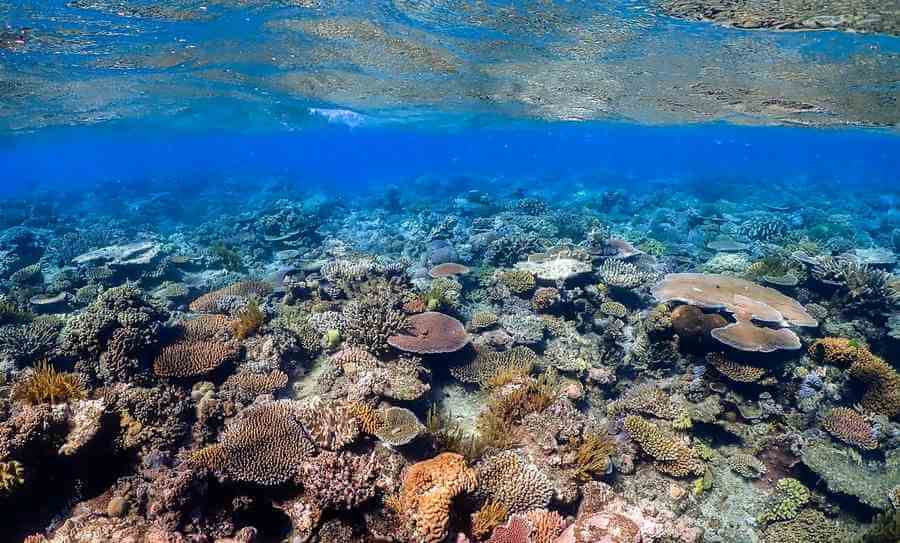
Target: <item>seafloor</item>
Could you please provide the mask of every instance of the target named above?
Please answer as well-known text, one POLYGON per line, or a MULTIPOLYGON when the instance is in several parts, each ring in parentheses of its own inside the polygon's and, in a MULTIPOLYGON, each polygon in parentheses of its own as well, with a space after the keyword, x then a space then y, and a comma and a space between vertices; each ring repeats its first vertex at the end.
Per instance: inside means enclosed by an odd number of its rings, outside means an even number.
POLYGON ((36 542, 487 542, 496 543, 893 542, 900 537, 900 377, 897 370, 900 315, 895 251, 900 251, 900 219, 894 199, 832 187, 774 200, 770 193, 729 200, 677 189, 524 191, 500 182, 476 186, 466 179, 420 181, 346 197, 301 190, 289 182, 228 183, 140 189, 116 183, 63 196, 43 192, 0 201, 0 540, 36 542))

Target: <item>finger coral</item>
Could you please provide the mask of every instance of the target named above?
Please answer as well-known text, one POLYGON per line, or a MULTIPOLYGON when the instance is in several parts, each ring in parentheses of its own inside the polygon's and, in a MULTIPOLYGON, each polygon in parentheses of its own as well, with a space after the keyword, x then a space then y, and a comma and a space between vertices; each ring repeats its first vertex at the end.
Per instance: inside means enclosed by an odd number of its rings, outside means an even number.
POLYGON ((39 363, 21 379, 14 383, 11 394, 12 400, 32 405, 47 403, 51 404, 64 403, 83 398, 85 394, 84 386, 78 374, 59 372, 51 365, 45 361, 39 363))
POLYGON ((641 449, 655 460, 654 465, 658 471, 676 477, 685 477, 691 475, 700 475, 704 473, 705 467, 702 461, 695 457, 693 450, 677 438, 668 434, 656 425, 639 416, 633 415, 628 415, 624 422, 625 427, 632 439, 640 445, 641 449))
POLYGON ((283 483, 295 477, 304 461, 313 452, 315 447, 306 436, 306 432, 300 420, 300 408, 294 401, 280 400, 249 407, 240 412, 235 420, 231 421, 222 436, 220 442, 193 453, 190 458, 195 464, 207 467, 219 473, 229 480, 269 486, 283 483))
POLYGON ((477 476, 475 471, 467 467, 464 459, 461 455, 453 453, 443 453, 433 458, 414 464, 407 469, 403 479, 399 501, 403 513, 413 524, 418 535, 424 543, 438 543, 446 537, 450 514, 450 506, 453 499, 461 494, 473 492, 477 484, 477 476))
POLYGON ((553 495, 553 488, 549 479, 539 468, 527 460, 517 451, 503 451, 486 457, 477 467, 479 485, 478 493, 493 501, 503 504, 513 514, 546 507, 553 495))
POLYGON ((874 429, 862 415, 853 409, 839 407, 832 410, 822 421, 822 428, 837 438, 844 442, 865 450, 874 450, 878 448, 878 440, 874 429))

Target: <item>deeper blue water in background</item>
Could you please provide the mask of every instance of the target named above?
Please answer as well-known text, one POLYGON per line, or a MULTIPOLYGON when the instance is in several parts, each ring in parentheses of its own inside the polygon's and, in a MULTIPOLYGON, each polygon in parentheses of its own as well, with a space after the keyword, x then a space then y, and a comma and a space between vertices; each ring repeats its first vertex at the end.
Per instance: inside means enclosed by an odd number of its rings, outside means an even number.
POLYGON ((176 184, 213 182, 218 178, 238 178, 250 183, 273 176, 286 177, 301 185, 333 191, 354 191, 396 184, 421 176, 431 176, 440 184, 462 177, 508 179, 511 186, 540 188, 556 184, 575 190, 608 187, 648 188, 662 184, 697 190, 711 197, 738 198, 733 186, 740 183, 749 191, 765 191, 782 183, 839 186, 843 190, 859 189, 886 192, 898 191, 897 174, 900 140, 893 132, 852 129, 825 129, 731 126, 724 124, 652 127, 621 123, 517 123, 507 127, 495 122, 493 126, 464 126, 446 130, 424 126, 373 127, 313 124, 296 131, 259 133, 222 130, 168 131, 159 128, 119 127, 64 128, 0 138, 3 192, 20 192, 38 188, 45 190, 79 190, 100 183, 138 184, 168 180, 176 184))

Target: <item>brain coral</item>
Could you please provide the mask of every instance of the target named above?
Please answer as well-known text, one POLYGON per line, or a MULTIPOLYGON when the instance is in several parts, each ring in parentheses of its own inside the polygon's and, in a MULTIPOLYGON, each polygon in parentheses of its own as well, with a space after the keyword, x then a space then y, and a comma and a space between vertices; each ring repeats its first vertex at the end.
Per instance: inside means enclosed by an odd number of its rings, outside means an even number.
POLYGON ((700 475, 704 473, 705 467, 701 460, 695 458, 693 450, 676 437, 669 435, 656 425, 639 416, 629 414, 625 419, 625 427, 632 439, 639 444, 644 452, 655 459, 655 466, 658 471, 677 477, 684 477, 690 475, 700 475))
POLYGON ((161 377, 183 378, 204 375, 211 372, 224 364, 235 360, 241 352, 236 344, 229 342, 207 341, 179 341, 162 348, 153 361, 153 369, 156 374, 161 377))
POLYGON ((839 407, 832 410, 822 421, 822 428, 840 440, 864 450, 874 450, 878 448, 878 442, 875 430, 862 415, 852 409, 844 407, 839 407))
POLYGON ((280 400, 249 407, 240 412, 223 433, 220 442, 195 452, 191 458, 194 463, 210 468, 220 473, 228 480, 266 485, 277 485, 294 478, 306 458, 314 452, 315 447, 309 440, 300 419, 300 406, 294 401, 280 400))
POLYGON ((504 505, 512 514, 546 507, 553 495, 553 487, 548 477, 516 451, 503 451, 484 458, 477 468, 479 484, 478 492, 490 499, 504 505))
POLYGON ((782 349, 799 349, 801 345, 798 336, 787 326, 814 327, 819 324, 797 301, 773 289, 742 279, 723 275, 691 273, 667 274, 652 290, 654 297, 663 302, 678 301, 705 309, 725 310, 735 318, 735 322, 711 331, 711 335, 720 342, 739 350, 759 352, 770 352, 782 349), (757 322, 768 324, 777 328, 759 327, 757 322))
POLYGON ((449 520, 451 502, 458 495, 474 491, 477 484, 477 476, 475 471, 467 467, 463 456, 455 453, 443 453, 433 458, 414 464, 407 469, 403 479, 399 501, 403 514, 412 521, 421 540, 426 543, 438 543, 446 537, 449 520))
POLYGON ((227 298, 234 297, 246 299, 257 298, 263 298, 269 295, 272 291, 272 287, 268 283, 260 281, 242 281, 229 286, 203 295, 192 302, 189 306, 191 311, 203 313, 214 313, 221 312, 220 302, 227 298))

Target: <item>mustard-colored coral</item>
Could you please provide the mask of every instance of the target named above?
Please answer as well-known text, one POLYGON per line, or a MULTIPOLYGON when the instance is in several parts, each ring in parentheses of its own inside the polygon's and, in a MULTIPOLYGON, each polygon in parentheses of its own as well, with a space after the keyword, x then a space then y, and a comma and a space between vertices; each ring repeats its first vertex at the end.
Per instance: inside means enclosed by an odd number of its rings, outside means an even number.
POLYGON ((34 369, 13 385, 11 396, 13 400, 31 405, 36 405, 46 403, 54 404, 67 402, 83 398, 85 394, 84 386, 78 375, 73 373, 59 372, 48 362, 44 361, 37 364, 34 369))
POLYGON ((844 367, 849 366, 848 375, 867 385, 861 402, 862 407, 868 411, 891 418, 900 417, 900 373, 884 360, 874 354, 857 341, 839 338, 825 338, 812 344, 809 350, 812 357, 823 362, 844 367))
POLYGON ((601 436, 597 434, 589 434, 577 448, 575 459, 575 476, 582 481, 587 481, 606 474, 611 462, 611 455, 616 451, 616 444, 614 439, 608 436, 601 436))
POLYGON ((801 509, 808 503, 811 497, 809 489, 796 479, 790 478, 782 478, 776 484, 776 490, 771 502, 764 512, 760 515, 759 520, 761 523, 765 523, 790 520, 796 518, 801 509))
POLYGON ((630 415, 625 418, 625 427, 632 439, 640 445, 641 449, 655 460, 655 466, 658 471, 677 477, 685 477, 691 475, 700 475, 705 472, 705 464, 695 456, 694 451, 678 438, 668 434, 655 424, 637 415, 630 415))
POLYGON ((232 329, 235 336, 239 339, 246 339, 256 334, 264 323, 265 317, 259 306, 258 301, 252 300, 238 313, 238 319, 233 325, 232 329))
POLYGON ((477 473, 467 466, 463 457, 454 453, 442 453, 434 458, 413 464, 407 471, 403 480, 399 502, 403 515, 411 521, 420 540, 426 543, 438 543, 446 537, 452 499, 462 494, 473 492, 477 485, 477 473))
POLYGON ((230 298, 235 297, 247 300, 262 298, 268 295, 272 292, 272 287, 267 283, 260 281, 242 281, 221 289, 202 295, 189 305, 190 311, 212 313, 223 312, 220 303, 230 298))
POLYGON ((482 539, 487 537, 494 529, 505 521, 508 515, 508 509, 501 503, 494 501, 487 501, 479 510, 472 515, 472 532, 477 538, 482 539))
POLYGON ((24 468, 20 462, 13 460, 6 462, 0 462, 0 496, 4 493, 10 493, 25 483, 24 474, 24 468))
POLYGON ((499 282, 510 290, 513 294, 524 294, 529 292, 534 289, 536 283, 534 275, 527 271, 521 270, 512 270, 499 273, 499 282))

